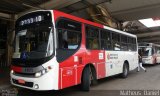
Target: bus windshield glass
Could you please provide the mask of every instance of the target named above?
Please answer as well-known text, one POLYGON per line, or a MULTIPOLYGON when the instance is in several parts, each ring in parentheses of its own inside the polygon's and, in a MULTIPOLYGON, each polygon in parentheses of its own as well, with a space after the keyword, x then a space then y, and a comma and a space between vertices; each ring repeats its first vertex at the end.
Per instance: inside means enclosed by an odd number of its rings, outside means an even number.
POLYGON ((17 20, 16 25, 16 30, 15 47, 15 53, 14 58, 31 59, 38 59, 47 57, 53 54, 53 36, 51 18, 51 14, 46 12, 37 12, 35 13, 30 13, 21 18, 17 20))
POLYGON ((152 48, 150 47, 145 48, 147 47, 145 47, 140 49, 139 50, 139 54, 141 54, 143 56, 151 56, 152 54, 152 48))

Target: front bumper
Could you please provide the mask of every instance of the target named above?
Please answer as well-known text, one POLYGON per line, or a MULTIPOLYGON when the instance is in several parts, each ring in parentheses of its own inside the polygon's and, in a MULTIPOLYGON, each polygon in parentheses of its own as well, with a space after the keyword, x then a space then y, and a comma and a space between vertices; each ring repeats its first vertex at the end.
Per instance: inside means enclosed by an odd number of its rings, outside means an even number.
POLYGON ((142 60, 142 63, 145 64, 153 64, 153 61, 151 60, 142 60))
POLYGON ((50 70, 49 72, 45 74, 40 77, 36 78, 30 77, 24 77, 15 75, 11 73, 10 72, 11 78, 10 80, 12 85, 20 87, 29 89, 34 90, 58 90, 58 83, 54 82, 58 80, 55 79, 59 79, 53 76, 56 76, 52 73, 54 73, 53 70, 50 70), (24 80, 25 82, 24 84, 18 83, 18 80, 24 80))

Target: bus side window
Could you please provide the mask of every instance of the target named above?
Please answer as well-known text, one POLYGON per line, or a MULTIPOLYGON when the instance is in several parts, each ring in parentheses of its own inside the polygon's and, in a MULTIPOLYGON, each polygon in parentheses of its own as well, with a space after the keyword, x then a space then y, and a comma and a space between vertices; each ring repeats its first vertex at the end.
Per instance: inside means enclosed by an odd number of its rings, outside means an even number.
POLYGON ((81 34, 81 23, 68 19, 64 18, 63 18, 59 20, 58 21, 56 26, 58 30, 57 34, 58 32, 58 42, 57 42, 59 50, 60 49, 76 49, 80 46, 81 38, 82 37, 81 34))
POLYGON ((121 50, 120 47, 121 47, 120 42, 120 34, 116 33, 112 33, 112 44, 114 49, 112 50, 121 50))
POLYGON ((132 51, 136 51, 137 50, 136 39, 132 37, 128 37, 128 50, 132 51))
POLYGON ((93 39, 92 45, 92 49, 98 49, 98 41, 95 37, 95 39, 93 39))
POLYGON ((88 49, 92 49, 96 50, 94 49, 99 50, 100 49, 99 38, 99 29, 94 27, 88 26, 86 26, 86 48, 88 49))
POLYGON ((58 48, 62 49, 60 48, 64 49, 62 48, 68 48, 67 37, 67 36, 64 31, 65 30, 59 29, 58 32, 58 48))
POLYGON ((107 50, 111 50, 112 49, 111 44, 111 32, 108 30, 102 30, 100 31, 100 35, 101 39, 100 37, 101 41, 101 49, 107 50))
POLYGON ((69 31, 68 34, 68 49, 77 49, 79 44, 80 44, 80 36, 81 38, 80 34, 75 32, 69 31))
POLYGON ((80 42, 80 36, 81 38, 80 33, 76 33, 72 31, 62 30, 62 32, 58 31, 59 35, 58 33, 58 40, 59 48, 66 49, 77 49, 80 42))
POLYGON ((123 35, 121 35, 121 50, 124 51, 128 51, 127 38, 127 36, 123 35))
POLYGON ((157 54, 160 54, 160 50, 159 51, 158 49, 157 54))

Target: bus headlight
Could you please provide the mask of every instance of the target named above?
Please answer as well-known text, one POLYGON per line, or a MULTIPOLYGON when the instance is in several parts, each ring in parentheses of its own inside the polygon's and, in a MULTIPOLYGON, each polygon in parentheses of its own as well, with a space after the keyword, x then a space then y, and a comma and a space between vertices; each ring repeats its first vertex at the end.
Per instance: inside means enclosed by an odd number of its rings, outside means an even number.
POLYGON ((13 74, 14 74, 14 71, 12 69, 10 73, 13 74))
POLYGON ((36 73, 35 72, 35 77, 39 77, 45 74, 50 70, 52 69, 51 66, 48 66, 48 67, 36 73))
POLYGON ((40 77, 42 75, 41 71, 36 73, 35 72, 35 77, 40 77))

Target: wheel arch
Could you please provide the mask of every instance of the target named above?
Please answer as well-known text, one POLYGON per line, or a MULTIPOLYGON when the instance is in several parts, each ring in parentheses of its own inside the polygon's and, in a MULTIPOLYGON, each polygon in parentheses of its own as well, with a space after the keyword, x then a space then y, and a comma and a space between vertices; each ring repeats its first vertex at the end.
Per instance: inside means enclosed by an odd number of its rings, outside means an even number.
POLYGON ((127 64, 129 70, 130 70, 130 66, 128 60, 125 60, 123 65, 124 67, 124 64, 127 64))

